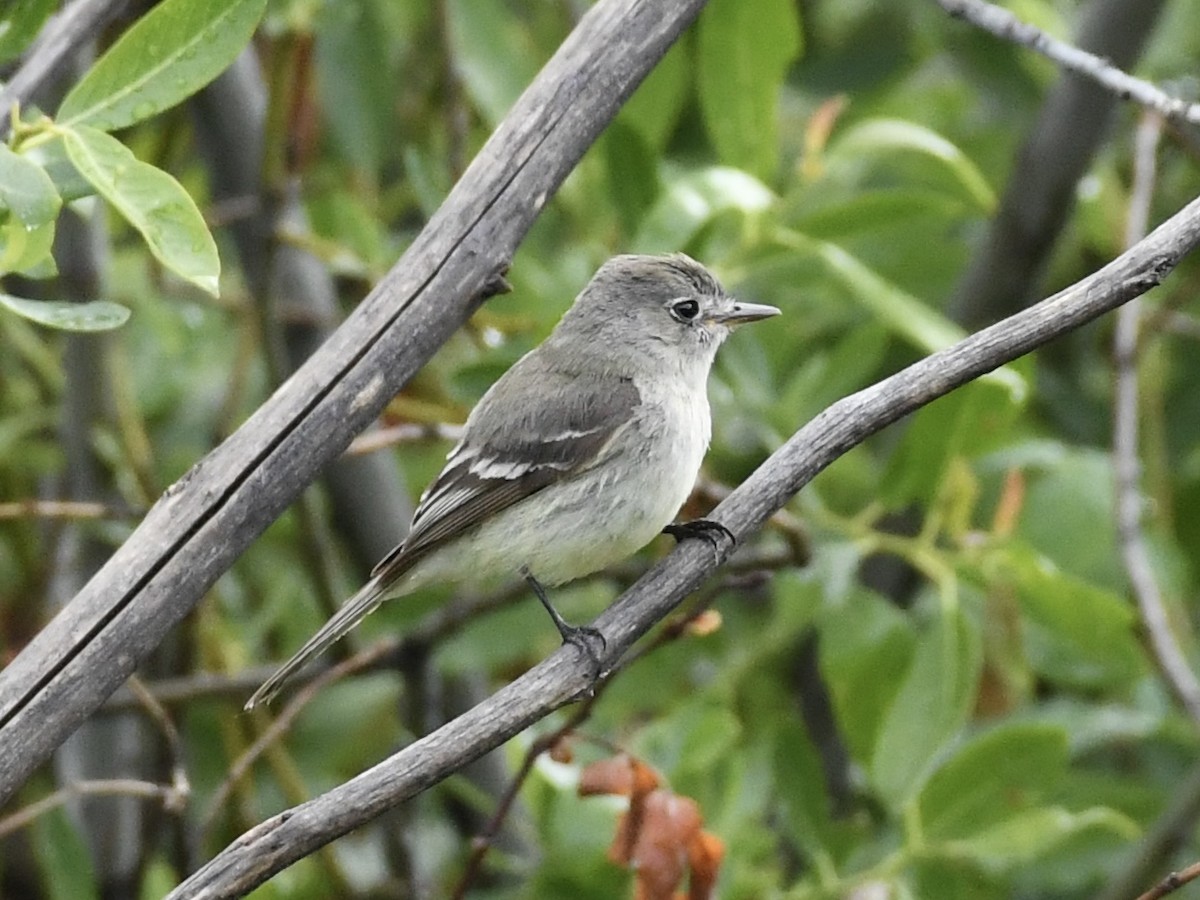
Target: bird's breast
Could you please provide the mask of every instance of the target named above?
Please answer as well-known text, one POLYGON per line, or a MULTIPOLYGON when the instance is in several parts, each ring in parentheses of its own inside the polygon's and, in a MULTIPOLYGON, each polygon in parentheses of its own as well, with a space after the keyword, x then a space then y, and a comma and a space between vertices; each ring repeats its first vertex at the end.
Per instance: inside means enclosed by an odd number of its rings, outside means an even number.
POLYGON ((706 394, 689 386, 662 387, 643 393, 644 402, 635 423, 639 432, 629 443, 637 448, 631 452, 641 458, 634 469, 638 474, 633 480, 640 482, 643 509, 634 511, 653 523, 654 534, 672 520, 691 492, 709 443, 711 431, 710 413, 706 394))

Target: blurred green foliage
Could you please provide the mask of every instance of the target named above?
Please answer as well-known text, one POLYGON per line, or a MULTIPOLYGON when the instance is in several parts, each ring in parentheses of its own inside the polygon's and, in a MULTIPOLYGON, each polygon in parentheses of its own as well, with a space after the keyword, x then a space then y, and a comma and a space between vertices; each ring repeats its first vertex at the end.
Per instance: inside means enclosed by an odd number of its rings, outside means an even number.
MULTIPOLYGON (((654 767, 676 793, 693 798, 726 848, 721 897, 1091 897, 1135 861, 1141 840, 1192 776, 1200 740, 1150 656, 1117 551, 1109 441, 1110 324, 1104 321, 933 404, 838 460, 788 506, 812 545, 809 564, 779 567, 766 579, 718 580, 706 596, 722 616, 719 630, 666 642, 617 678, 597 704, 569 762, 538 760, 510 822, 518 840, 493 849, 469 897, 623 897, 631 877, 605 860, 620 804, 574 794, 579 767, 619 746, 654 767)), ((780 306, 784 317, 730 340, 710 384, 715 426, 705 478, 732 486, 824 406, 955 340, 962 332, 942 311, 1008 185, 1015 153, 1056 73, 1043 59, 971 31, 924 0, 712 0, 548 205, 512 263, 513 294, 490 301, 391 407, 390 421, 459 421, 495 377, 546 334, 594 269, 613 252, 682 250, 708 263, 739 296, 780 306)), ((255 45, 268 64, 293 44, 312 42, 311 66, 293 73, 311 89, 315 131, 268 134, 269 142, 311 141, 300 176, 312 230, 293 236, 337 273, 347 311, 408 244, 582 10, 581 3, 488 0, 272 0, 255 45)), ((66 341, 102 340, 115 413, 89 435, 115 490, 114 512, 78 527, 115 547, 141 510, 270 393, 255 311, 224 228, 214 229, 224 262, 219 301, 164 275, 153 254, 114 223, 107 299, 133 310, 127 325, 109 336, 57 338, 14 316, 0 315, 0 502, 58 495, 65 462, 55 431, 68 406, 61 370, 66 341)), ((268 814, 349 778, 429 726, 429 684, 496 686, 537 660, 557 642, 536 604, 525 601, 467 623, 434 647, 422 680, 377 673, 328 688, 231 794, 197 839, 205 857, 268 814)), ((1193 663, 1200 552, 1200 392, 1192 298, 1198 266, 1191 260, 1147 300, 1140 379, 1147 528, 1174 630, 1193 663)), ((191 669, 230 674, 286 654, 321 624, 319 576, 301 514, 289 512, 243 556, 181 630, 191 669)), ((403 872, 418 872, 434 896, 447 894, 465 866, 471 830, 495 808, 495 795, 459 775, 390 819, 275 877, 256 898, 402 896, 403 872), (388 841, 402 828, 409 867, 388 841)), ((1071 283, 1121 251, 1137 110, 1125 107, 1082 184, 1040 295, 1071 283)), ((42 621, 63 525, 22 513, 0 520, 0 636, 9 659, 42 621)), ((213 696, 175 706, 193 791, 185 822, 197 834, 216 788, 266 723, 240 714, 240 697, 213 696)), ((85 847, 66 816, 43 817, 30 836, 46 897, 91 896, 85 847)), ((119 136, 180 177, 206 209, 205 179, 186 114, 180 109, 141 121, 119 136)), ((1138 72, 1167 84, 1194 77, 1200 10, 1174 2, 1138 72)), ((1161 149, 1153 220, 1168 216, 1200 189, 1190 143, 1167 136, 1161 149)), ((439 593, 383 609, 355 640, 408 630, 447 599, 439 593)), ((428 439, 394 451, 414 495, 437 470, 448 444, 428 439)), ((184 875, 177 846, 150 842, 141 896, 158 896, 184 875)), ((600 578, 558 592, 570 617, 584 621, 617 595, 618 581, 600 578)), ((1062 37, 1074 31, 1077 3, 1025 0, 1013 8, 1062 37)), ((1193 822, 1158 877, 1200 853, 1193 822)), ((348 593, 361 578, 341 546, 337 588, 348 593)), ((790 538, 773 528, 742 552, 782 550, 790 538)), ((534 736, 526 734, 503 750, 511 775, 534 736)))

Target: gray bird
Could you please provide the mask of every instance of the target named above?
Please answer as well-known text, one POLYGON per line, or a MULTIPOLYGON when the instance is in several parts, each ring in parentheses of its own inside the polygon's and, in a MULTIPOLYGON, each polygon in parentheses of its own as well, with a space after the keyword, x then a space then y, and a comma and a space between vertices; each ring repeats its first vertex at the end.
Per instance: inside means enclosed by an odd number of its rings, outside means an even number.
POLYGON ((662 256, 621 255, 605 262, 544 342, 521 358, 487 391, 469 415, 461 441, 449 453, 444 468, 422 496, 406 539, 374 568, 371 579, 248 700, 247 710, 272 698, 291 675, 359 623, 382 603, 436 581, 477 582, 517 574, 524 576, 550 612, 565 640, 575 640, 578 630, 566 625, 548 603, 540 585, 558 585, 596 572, 636 552, 666 528, 690 494, 709 442, 711 426, 706 381, 718 348, 734 326, 780 314, 775 307, 737 302, 705 267, 683 254, 662 256))

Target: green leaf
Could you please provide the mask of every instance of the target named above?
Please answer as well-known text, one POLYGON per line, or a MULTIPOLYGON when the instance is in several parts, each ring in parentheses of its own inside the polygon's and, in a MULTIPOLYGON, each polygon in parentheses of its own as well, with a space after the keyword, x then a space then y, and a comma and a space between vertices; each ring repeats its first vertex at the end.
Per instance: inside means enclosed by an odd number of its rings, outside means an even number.
POLYGON ((52 221, 39 226, 26 226, 13 216, 0 219, 0 274, 15 273, 35 278, 52 277, 57 271, 52 253, 56 222, 52 221))
POLYGON ((35 301, 0 293, 0 305, 26 318, 48 327, 75 332, 88 332, 109 330, 119 327, 128 320, 130 312, 129 308, 107 301, 96 301, 77 303, 62 301, 35 301))
POLYGON ((51 900, 98 900, 99 894, 91 859, 81 837, 69 820, 64 809, 58 808, 36 819, 32 827, 34 858, 43 878, 45 896, 51 900))
POLYGON ((213 295, 217 296, 220 265, 216 245, 195 203, 178 182, 167 173, 140 161, 118 140, 94 128, 80 126, 62 130, 69 157, 78 170, 142 235, 154 255, 164 266, 213 295))
POLYGON ((971 858, 992 872, 1005 872, 1027 865, 1048 853, 1065 840, 1082 831, 1097 829, 1111 832, 1128 841, 1136 840, 1141 830, 1132 820, 1111 809, 1097 807, 1076 814, 1055 806, 1029 810, 988 828, 971 837, 941 845, 945 852, 971 858))
POLYGON ((360 195, 350 190, 324 190, 308 204, 311 230, 325 240, 307 249, 334 271, 360 277, 379 278, 396 257, 396 248, 389 243, 389 236, 378 215, 360 195))
POLYGON ((22 52, 39 32, 45 22, 57 6, 57 0, 7 0, 0 15, 0 63, 12 59, 22 52))
POLYGON ((1124 590, 1127 583, 1116 549, 1117 537, 1113 514, 1113 473, 1109 453, 1079 448, 1068 448, 1066 453, 1029 477, 1025 505, 1019 524, 1019 533, 1034 547, 1060 568, 1092 583, 1114 590, 1124 590))
POLYGON ((702 774, 710 771, 724 757, 731 753, 741 737, 742 727, 737 717, 727 708, 704 695, 697 695, 695 699, 676 708, 670 715, 647 727, 639 734, 638 749, 640 754, 671 773, 673 778, 680 778, 689 773, 702 774))
POLYGON ((537 73, 541 57, 528 31, 505 4, 487 0, 450 0, 446 5, 451 51, 455 67, 473 100, 490 124, 497 124, 537 73))
POLYGON ((777 113, 779 91, 788 68, 801 52, 801 36, 796 5, 790 0, 763 0, 751 4, 743 0, 711 0, 699 20, 699 53, 696 62, 700 103, 705 124, 722 161, 764 178, 772 177, 778 162, 777 113))
POLYGON ((867 322, 861 326, 837 333, 829 340, 813 345, 795 364, 784 387, 778 394, 777 407, 780 414, 781 431, 786 434, 796 427, 796 423, 806 421, 816 415, 831 403, 871 382, 873 373, 882 362, 889 345, 889 333, 877 322, 867 322))
POLYGON ((682 249, 715 216, 730 211, 753 214, 765 211, 775 202, 775 196, 761 181, 738 169, 723 167, 713 167, 693 172, 674 181, 649 211, 632 244, 636 252, 655 253, 682 249))
POLYGON ((632 235, 662 189, 657 169, 657 157, 639 132, 625 125, 619 119, 607 129, 601 142, 601 147, 606 163, 608 191, 626 232, 632 235))
POLYGON ((1119 596, 1062 570, 1048 558, 1019 542, 1013 542, 994 560, 993 573, 998 568, 1016 586, 1019 600, 1027 618, 1025 637, 1028 656, 1034 669, 1051 681, 1089 688, 1132 684, 1143 671, 1143 656, 1136 634, 1137 618, 1131 607, 1119 596))
POLYGON ((179 877, 169 862, 159 856, 153 856, 145 867, 142 878, 138 896, 140 900, 158 900, 171 892, 180 882, 179 877))
MULTIPOLYGON (((855 300, 892 331, 923 352, 932 353, 950 346, 964 338, 966 333, 961 327, 911 294, 881 276, 854 256, 835 244, 815 239, 791 229, 781 227, 776 229, 775 236, 780 245, 796 251, 817 256, 829 272, 848 289, 850 298, 855 300)), ((1028 392, 1027 382, 1010 366, 1004 366, 981 377, 1003 386, 1013 394, 1015 400, 1022 401, 1028 392)))
POLYGON ((774 767, 778 783, 778 802, 782 807, 788 826, 788 838, 795 841, 808 854, 826 851, 831 827, 830 803, 821 759, 805 728, 796 719, 782 719, 776 739, 774 767))
POLYGON ((828 686, 840 729, 852 754, 862 763, 868 762, 886 716, 913 657, 915 641, 907 620, 890 602, 862 588, 856 588, 837 609, 829 610, 820 627, 820 665, 823 678, 828 686))
POLYGON ((635 129, 657 154, 661 154, 679 119, 689 96, 690 47, 685 40, 676 42, 654 68, 621 109, 616 121, 626 126, 635 129))
POLYGON ((957 734, 965 722, 975 695, 981 662, 979 638, 959 607, 947 609, 919 638, 913 659, 882 725, 871 762, 872 780, 883 799, 892 810, 900 812, 922 787, 935 766, 938 755, 957 734))
POLYGON ((881 189, 855 185, 831 200, 813 202, 812 191, 806 193, 799 191, 790 204, 786 219, 791 226, 817 239, 836 241, 857 236, 878 234, 882 229, 911 229, 915 217, 926 217, 942 223, 958 222, 962 216, 962 203, 958 198, 928 187, 890 185, 881 189))
POLYGON ((951 176, 959 188, 981 212, 989 213, 995 208, 996 198, 988 182, 969 157, 949 141, 930 130, 912 122, 894 119, 874 119, 857 124, 842 134, 830 150, 830 156, 844 156, 857 160, 869 155, 876 156, 890 164, 895 164, 898 154, 913 153, 933 161, 951 176))
POLYGON ((95 196, 96 192, 92 185, 79 172, 67 155, 65 143, 59 135, 54 139, 37 145, 21 153, 43 169, 52 182, 63 203, 67 203, 85 197, 95 196))
POLYGON ((815 239, 790 229, 779 228, 776 235, 778 242, 791 249, 817 257, 831 274, 849 290, 849 298, 858 302, 879 321, 920 350, 927 353, 943 349, 964 338, 966 334, 962 328, 918 299, 882 277, 855 257, 835 244, 815 239))
POLYGON ((56 221, 62 202, 54 183, 41 165, 23 155, 15 153, 6 145, 0 143, 0 274, 17 273, 36 278, 53 276, 57 272, 52 253, 56 221))
POLYGON ((172 107, 208 84, 231 64, 251 38, 265 8, 266 0, 165 0, 135 23, 100 59, 65 97, 56 116, 61 125, 86 125, 106 131, 122 128, 172 107))
POLYGON ((1066 768, 1068 760, 1067 734, 1063 728, 1046 723, 1008 722, 966 741, 932 775, 920 796, 921 820, 926 839, 950 838, 977 831, 1010 816, 1014 811, 1033 805, 1041 793, 1053 790, 1066 768))
POLYGON ((1127 703, 1099 702, 1093 698, 1064 697, 1042 701, 1029 714, 1030 721, 1047 724, 1062 730, 1069 737, 1069 753, 1075 757, 1101 752, 1114 746, 1146 744, 1151 737, 1162 730, 1170 713, 1167 704, 1155 704, 1152 709, 1140 704, 1136 696, 1127 703))
POLYGON ((913 860, 911 886, 904 892, 898 891, 891 896, 898 898, 926 900, 961 900, 966 897, 972 900, 1012 900, 1013 894, 1012 887, 1000 878, 988 879, 972 861, 960 858, 924 857, 918 856, 913 860))
POLYGON ((14 152, 5 145, 0 143, 0 211, 6 207, 24 226, 35 227, 55 220, 61 206, 61 200, 53 182, 41 166, 14 152))
MULTIPOLYGON (((954 459, 975 456, 990 449, 1005 438, 1024 405, 1025 393, 1015 391, 993 379, 978 379, 918 410, 892 457, 881 480, 882 490, 881 498, 891 509, 900 508, 911 502, 928 502, 936 493, 954 459)), ((1009 368, 1015 379, 1020 379, 1015 364, 1009 368)))
POLYGON ((374 178, 379 172, 394 124, 395 114, 392 103, 395 91, 393 69, 387 63, 390 37, 381 23, 377 5, 365 3, 327 3, 322 5, 314 31, 317 61, 316 74, 323 115, 328 117, 327 136, 337 144, 342 154, 352 165, 374 178))
POLYGON ((41 165, 23 155, 15 153, 6 145, 0 143, 0 274, 17 273, 36 278, 53 276, 57 272, 52 253, 56 219, 62 202, 53 182, 41 165))

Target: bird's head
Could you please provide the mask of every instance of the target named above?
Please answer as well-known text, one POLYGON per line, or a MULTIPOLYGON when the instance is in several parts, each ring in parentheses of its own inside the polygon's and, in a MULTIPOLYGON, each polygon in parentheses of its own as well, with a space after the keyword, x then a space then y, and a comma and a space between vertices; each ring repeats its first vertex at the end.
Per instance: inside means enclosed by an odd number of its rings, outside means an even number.
POLYGON ((583 290, 559 326, 558 332, 567 331, 601 354, 625 355, 627 350, 644 357, 710 365, 719 346, 735 326, 779 315, 780 311, 775 307, 738 301, 726 293, 714 275, 702 265, 684 254, 657 255, 619 255, 606 262, 583 290))

